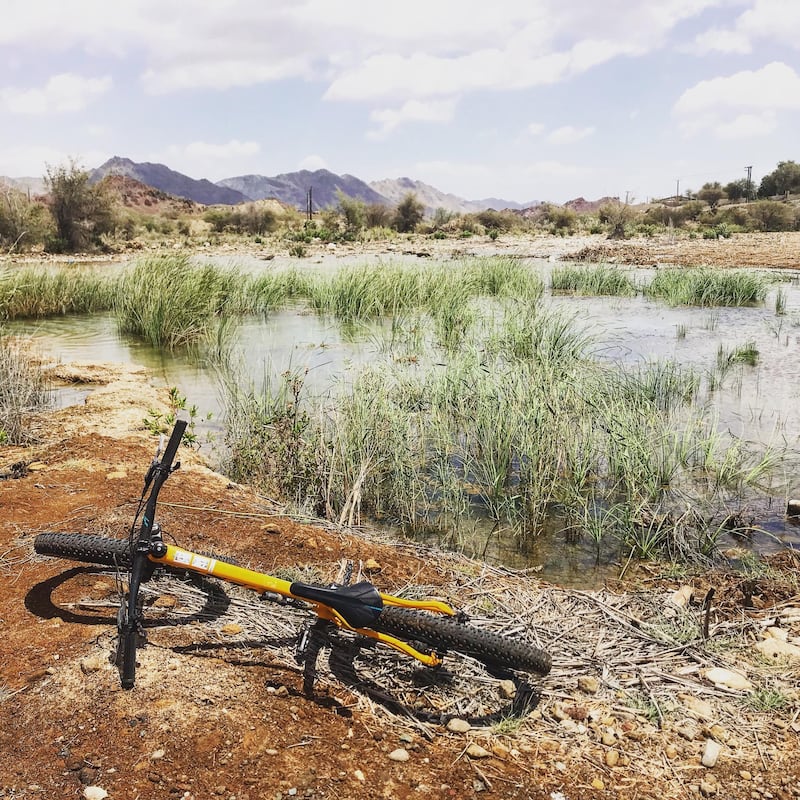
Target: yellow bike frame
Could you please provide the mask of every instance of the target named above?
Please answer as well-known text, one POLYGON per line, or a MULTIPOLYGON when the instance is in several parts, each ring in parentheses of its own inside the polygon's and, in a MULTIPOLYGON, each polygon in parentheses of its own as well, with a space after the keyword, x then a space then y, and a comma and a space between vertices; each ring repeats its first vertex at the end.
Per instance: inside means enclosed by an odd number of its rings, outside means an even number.
MULTIPOLYGON (((334 623, 338 626, 376 640, 408 655, 428 666, 438 666, 443 660, 435 653, 422 653, 407 643, 390 635, 367 628, 357 628, 350 626, 338 611, 327 604, 294 595, 291 591, 291 583, 267 574, 234 565, 217 559, 180 548, 165 543, 166 553, 161 556, 151 554, 147 557, 153 562, 216 577, 222 580, 252 589, 260 593, 274 593, 283 597, 297 599, 312 606, 319 617, 334 623)), ((421 610, 452 616, 456 613, 448 604, 435 600, 410 600, 379 592, 383 605, 421 610)))

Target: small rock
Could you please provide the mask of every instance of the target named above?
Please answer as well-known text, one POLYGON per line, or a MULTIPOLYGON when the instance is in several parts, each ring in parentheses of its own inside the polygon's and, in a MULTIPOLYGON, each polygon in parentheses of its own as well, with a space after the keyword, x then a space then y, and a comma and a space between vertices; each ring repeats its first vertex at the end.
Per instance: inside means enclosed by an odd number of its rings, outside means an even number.
POLYGON ((498 742, 492 745, 492 754, 496 757, 505 760, 509 758, 511 752, 508 747, 498 742))
POLYGON ((739 773, 739 777, 744 781, 748 781, 752 780, 752 775, 749 771, 745 770, 740 770, 739 773))
POLYGON ((717 794, 718 788, 717 784, 706 780, 701 780, 700 785, 700 790, 701 794, 705 797, 710 797, 717 794))
POLYGON ((155 761, 164 758, 165 754, 165 749, 159 749, 154 751, 154 752, 150 754, 150 759, 155 761))
POLYGON ((800 647, 777 638, 770 637, 755 644, 755 648, 765 657, 769 659, 775 659, 784 658, 790 661, 795 661, 800 660, 800 647))
POLYGON ((466 754, 473 758, 483 758, 490 757, 492 753, 477 743, 474 742, 469 744, 466 750, 466 754))
POLYGON ((403 733, 398 737, 399 741, 405 744, 410 744, 414 742, 414 738, 411 734, 407 733, 403 733))
POLYGON ((664 752, 667 758, 671 760, 677 757, 678 753, 678 749, 674 744, 670 744, 665 747, 664 752))
POLYGON ((605 788, 604 782, 599 778, 597 777, 592 780, 591 786, 598 791, 603 791, 605 788))
POLYGON ((398 762, 407 762, 410 758, 408 751, 403 748, 398 748, 391 752, 388 756, 389 759, 398 762))
POLYGON ((691 586, 685 585, 672 594, 670 598, 670 603, 677 607, 684 607, 688 605, 692 599, 693 589, 691 586))
POLYGON ((275 696, 280 697, 285 697, 289 695, 289 691, 287 686, 281 684, 275 691, 275 696))
POLYGON ((266 533, 275 534, 281 534, 281 528, 277 525, 273 523, 267 523, 261 527, 261 530, 266 533))
POLYGON ((103 800, 108 797, 108 792, 100 786, 86 786, 83 791, 83 797, 87 800, 103 800))
POLYGON ((704 748, 701 761, 702 765, 708 768, 713 768, 716 764, 721 751, 721 745, 712 739, 707 739, 704 748))
POLYGON ((617 740, 616 734, 612 731, 604 731, 601 737, 601 743, 606 746, 610 746, 615 744, 617 740))
POLYGON ((516 696, 517 690, 513 680, 504 679, 499 682, 498 689, 501 697, 507 699, 512 699, 516 696))
POLYGON ((364 783, 366 779, 364 772, 359 769, 358 769, 354 771, 354 776, 359 782, 364 783))
POLYGON ((369 558, 364 561, 363 566, 364 569, 370 571, 377 572, 382 570, 382 566, 378 561, 373 558, 369 558))
POLYGON ((85 674, 87 674, 101 670, 107 662, 106 658, 98 653, 87 657, 81 660, 80 665, 81 671, 85 674))
MULTIPOLYGON (((753 688, 752 683, 740 673, 722 668, 713 668, 700 672, 704 677, 716 685, 736 690, 748 691, 753 688)), ((800 654, 800 649, 797 650, 800 654)))
POLYGON ((578 689, 587 694, 596 694, 599 690, 600 684, 597 678, 592 676, 580 676, 577 681, 578 689))
POLYGON ((714 716, 714 710, 710 703, 706 701, 688 694, 682 693, 677 695, 692 717, 709 722, 714 716))
POLYGON ((447 730, 456 733, 466 733, 473 727, 465 720, 457 718, 451 718, 446 725, 447 730))
POLYGON ((619 752, 616 750, 607 750, 605 756, 605 762, 608 767, 613 768, 618 764, 619 760, 619 752))
POLYGON ((243 629, 241 625, 237 623, 227 623, 221 627, 221 632, 227 635, 236 635, 242 632, 243 629))

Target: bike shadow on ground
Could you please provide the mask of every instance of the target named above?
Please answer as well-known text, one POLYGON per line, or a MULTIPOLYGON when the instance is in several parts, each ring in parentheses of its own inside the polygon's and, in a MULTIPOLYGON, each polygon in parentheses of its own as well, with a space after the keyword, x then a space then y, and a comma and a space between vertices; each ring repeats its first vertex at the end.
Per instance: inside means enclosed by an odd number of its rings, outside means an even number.
MULTIPOLYGON (((89 625, 117 625, 117 609, 109 614, 99 612, 91 613, 78 613, 63 607, 53 599, 53 593, 70 580, 81 575, 92 574, 108 574, 108 570, 90 566, 71 568, 32 586, 26 594, 24 602, 27 611, 42 619, 60 619, 66 623, 89 625)), ((223 589, 200 575, 188 574, 186 580, 201 591, 204 597, 203 605, 194 612, 180 612, 156 619, 144 619, 143 628, 167 625, 186 625, 194 622, 214 620, 224 615, 230 606, 230 599, 223 589)))

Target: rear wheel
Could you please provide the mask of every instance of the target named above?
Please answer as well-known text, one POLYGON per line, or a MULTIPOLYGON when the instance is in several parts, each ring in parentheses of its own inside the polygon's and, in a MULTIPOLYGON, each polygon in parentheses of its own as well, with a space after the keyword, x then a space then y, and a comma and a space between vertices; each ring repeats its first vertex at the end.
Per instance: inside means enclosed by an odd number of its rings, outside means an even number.
POLYGON ((426 612, 390 606, 385 606, 379 617, 369 628, 406 640, 421 641, 438 651, 453 650, 475 658, 489 666, 512 669, 544 675, 548 674, 552 665, 551 657, 545 651, 523 642, 513 640, 491 631, 484 631, 458 621, 455 617, 431 614, 426 612))

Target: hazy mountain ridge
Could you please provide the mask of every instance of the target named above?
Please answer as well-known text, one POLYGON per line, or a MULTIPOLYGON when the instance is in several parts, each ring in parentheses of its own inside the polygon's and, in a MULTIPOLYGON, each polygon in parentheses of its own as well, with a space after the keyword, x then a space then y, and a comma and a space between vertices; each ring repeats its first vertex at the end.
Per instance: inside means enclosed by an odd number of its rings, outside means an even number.
MULTIPOLYGON (((338 175, 326 169, 298 171, 271 176, 252 174, 229 177, 214 183, 206 179, 195 179, 159 163, 137 162, 125 157, 115 156, 90 172, 90 180, 95 183, 107 176, 124 176, 172 196, 204 205, 235 205, 245 202, 272 198, 305 211, 309 189, 311 190, 314 210, 338 205, 339 194, 371 204, 395 205, 412 192, 424 206, 429 216, 440 208, 455 213, 475 213, 489 208, 518 210, 538 205, 536 201, 526 205, 496 198, 470 201, 408 177, 367 182, 349 174, 338 175)), ((0 182, 33 194, 42 194, 46 189, 43 179, 0 177, 0 182)))
POLYGON ((427 214, 432 215, 437 209, 441 208, 454 213, 474 213, 492 208, 496 210, 510 209, 519 210, 539 203, 535 202, 526 205, 497 198, 469 201, 450 193, 445 193, 426 183, 406 177, 401 177, 396 179, 386 179, 370 182, 370 186, 385 197, 393 204, 397 204, 409 193, 415 194, 418 200, 425 206, 427 214))
POLYGON ((349 174, 339 175, 324 169, 313 171, 305 170, 289 173, 283 173, 273 177, 254 175, 236 176, 219 181, 216 185, 233 189, 252 200, 274 198, 299 208, 306 209, 307 193, 311 189, 314 210, 337 205, 339 192, 351 198, 358 199, 368 203, 386 203, 387 199, 358 178, 349 174))
POLYGON ((136 163, 129 159, 115 156, 91 172, 91 181, 96 182, 108 175, 120 175, 132 178, 142 183, 177 197, 181 197, 206 205, 224 204, 235 205, 249 199, 242 194, 227 187, 217 185, 206 179, 193 179, 162 164, 146 162, 136 163))

